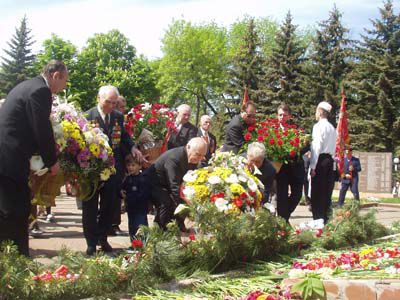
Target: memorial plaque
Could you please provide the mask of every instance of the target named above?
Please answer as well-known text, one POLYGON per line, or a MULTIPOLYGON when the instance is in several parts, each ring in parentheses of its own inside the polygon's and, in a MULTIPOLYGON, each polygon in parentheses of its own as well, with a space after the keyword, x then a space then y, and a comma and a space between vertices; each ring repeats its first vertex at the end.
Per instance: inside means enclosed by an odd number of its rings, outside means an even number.
POLYGON ((359 192, 391 193, 392 187, 392 153, 364 152, 358 152, 354 151, 353 155, 359 158, 360 160, 362 170, 359 174, 359 192))

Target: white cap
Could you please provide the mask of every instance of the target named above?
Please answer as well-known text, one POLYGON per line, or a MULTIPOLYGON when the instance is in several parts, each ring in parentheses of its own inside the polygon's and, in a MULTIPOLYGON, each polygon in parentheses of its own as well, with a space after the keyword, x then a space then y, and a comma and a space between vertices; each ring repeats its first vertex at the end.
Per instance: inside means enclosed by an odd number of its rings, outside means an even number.
POLYGON ((332 108, 332 106, 327 102, 325 101, 323 101, 319 103, 317 107, 318 108, 320 108, 328 112, 330 112, 332 108))

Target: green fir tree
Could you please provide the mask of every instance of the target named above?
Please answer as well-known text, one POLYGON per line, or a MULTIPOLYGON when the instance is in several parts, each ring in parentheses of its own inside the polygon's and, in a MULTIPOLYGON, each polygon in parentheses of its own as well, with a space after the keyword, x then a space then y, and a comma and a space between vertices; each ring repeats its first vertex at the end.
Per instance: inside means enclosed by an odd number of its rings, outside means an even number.
POLYGON ((33 69, 32 68, 35 56, 32 53, 30 48, 34 42, 32 40, 31 31, 27 26, 27 19, 25 15, 21 22, 19 28, 17 28, 12 38, 8 43, 9 49, 4 50, 8 57, 2 57, 3 63, 2 61, 0 72, 0 94, 6 95, 11 89, 21 82, 32 77, 33 69))

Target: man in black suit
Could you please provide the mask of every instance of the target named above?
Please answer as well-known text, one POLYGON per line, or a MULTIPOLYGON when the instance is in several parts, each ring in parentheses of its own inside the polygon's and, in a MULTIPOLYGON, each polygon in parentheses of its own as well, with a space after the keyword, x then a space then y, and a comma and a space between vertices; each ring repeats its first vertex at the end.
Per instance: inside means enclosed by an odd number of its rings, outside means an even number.
POLYGON ((248 103, 243 106, 240 114, 233 117, 229 124, 227 126, 225 132, 225 141, 222 150, 223 152, 233 151, 236 155, 243 145, 245 141, 243 131, 244 133, 245 128, 255 124, 256 122, 256 106, 254 102, 249 101, 248 103))
POLYGON ((263 203, 268 202, 269 197, 274 179, 276 173, 275 169, 269 160, 265 158, 266 150, 264 144, 258 142, 254 142, 248 145, 247 153, 242 155, 247 158, 249 168, 253 171, 255 166, 260 172, 255 172, 255 176, 262 182, 264 186, 263 195, 263 203))
POLYGON ((87 255, 93 255, 96 251, 96 244, 100 244, 102 251, 107 252, 112 252, 112 248, 107 240, 107 233, 111 229, 112 223, 112 218, 116 205, 120 205, 117 195, 122 181, 124 160, 123 148, 130 149, 132 155, 139 158, 139 160, 143 160, 143 156, 134 146, 133 142, 123 126, 124 118, 120 112, 115 110, 116 105, 119 94, 118 89, 113 86, 104 86, 100 88, 98 95, 98 105, 90 109, 87 113, 87 119, 97 124, 109 138, 109 143, 113 150, 115 162, 116 174, 111 176, 100 189, 98 189, 90 199, 83 201, 82 210, 82 219, 84 235, 87 243, 87 255))
MULTIPOLYGON (((190 170, 196 169, 199 162, 203 160, 207 151, 207 146, 203 139, 199 137, 195 137, 189 141, 187 145, 169 150, 160 156, 152 166, 146 170, 152 181, 152 195, 153 199, 157 199, 157 209, 155 221, 161 228, 166 229, 166 225, 173 219, 175 209, 183 200, 180 195, 180 186, 187 171, 190 170)), ((180 226, 184 225, 181 219, 180 226)))
POLYGON ((168 141, 168 150, 178 147, 184 146, 193 138, 197 136, 197 127, 189 122, 191 114, 191 109, 189 105, 185 104, 181 104, 177 109, 178 114, 176 120, 176 131, 171 133, 171 135, 168 141))
MULTIPOLYGON (((302 156, 291 159, 282 165, 276 177, 277 187, 277 214, 288 221, 291 214, 296 208, 301 199, 302 195, 305 173, 304 162, 302 156), (290 187, 290 196, 289 193, 289 185, 290 187)), ((277 111, 281 130, 284 132, 291 119, 291 112, 289 107, 286 103, 281 103, 278 108, 277 111)))
POLYGON ((211 127, 212 121, 211 122, 211 117, 207 115, 203 115, 200 120, 200 127, 199 127, 197 136, 203 138, 203 139, 207 144, 207 152, 205 158, 206 159, 201 162, 201 166, 205 166, 208 165, 208 161, 209 161, 213 153, 215 153, 217 144, 215 136, 209 131, 211 127))
POLYGON ((29 257, 28 228, 28 220, 30 209, 30 190, 28 184, 28 180, 30 169, 30 158, 35 154, 40 154, 44 163, 45 167, 49 168, 50 174, 55 175, 59 170, 59 163, 57 162, 55 142, 51 123, 49 119, 52 105, 52 95, 65 89, 68 78, 68 70, 62 61, 50 61, 41 75, 21 83, 9 92, 5 102, 0 111, 0 242, 11 240, 17 245, 20 253, 29 257))
POLYGON ((346 156, 344 160, 344 176, 341 180, 341 187, 338 204, 340 206, 344 205, 346 193, 350 186, 350 188, 355 200, 360 200, 358 188, 358 184, 359 178, 358 173, 361 172, 361 166, 359 158, 352 156, 352 148, 348 148, 346 151, 346 156))

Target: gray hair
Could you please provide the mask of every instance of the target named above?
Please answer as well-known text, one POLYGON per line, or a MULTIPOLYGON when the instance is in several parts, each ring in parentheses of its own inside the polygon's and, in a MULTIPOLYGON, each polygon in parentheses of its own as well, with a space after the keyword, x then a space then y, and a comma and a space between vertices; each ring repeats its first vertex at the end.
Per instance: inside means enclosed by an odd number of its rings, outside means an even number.
POLYGON ((120 96, 118 89, 114 86, 110 85, 108 85, 100 87, 98 94, 98 98, 105 99, 103 98, 111 92, 113 92, 118 96, 120 96))
POLYGON ((206 120, 204 119, 207 119, 211 121, 211 117, 208 115, 202 115, 200 119, 200 123, 202 123, 206 120))
POLYGON ((177 111, 180 112, 184 110, 189 110, 191 113, 191 107, 187 104, 182 104, 177 107, 177 111))
POLYGON ((201 147, 207 148, 207 143, 200 137, 195 137, 191 139, 190 139, 187 145, 189 148, 194 149, 198 149, 203 148, 201 147))
POLYGON ((258 158, 265 158, 266 150, 265 145, 259 142, 254 142, 248 145, 248 147, 247 154, 253 157, 258 158))

